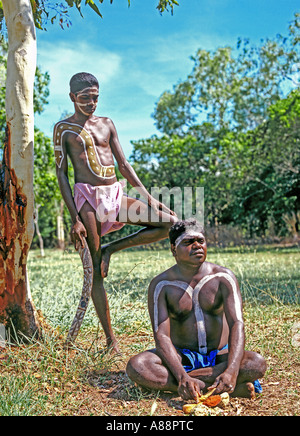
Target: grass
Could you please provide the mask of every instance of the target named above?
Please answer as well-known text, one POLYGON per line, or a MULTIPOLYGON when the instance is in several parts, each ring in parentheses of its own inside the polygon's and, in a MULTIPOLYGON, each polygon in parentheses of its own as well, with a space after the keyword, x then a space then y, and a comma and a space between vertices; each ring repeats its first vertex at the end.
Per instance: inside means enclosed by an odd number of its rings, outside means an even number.
MULTIPOLYGON (((41 258, 38 251, 31 251, 28 264, 32 295, 36 306, 47 320, 47 326, 42 339, 32 341, 26 345, 21 342, 0 351, 0 416, 75 415, 157 415, 182 416, 182 401, 174 395, 144 391, 130 382, 124 371, 128 357, 154 346, 147 308, 147 287, 153 277, 173 264, 173 258, 168 250, 149 251, 133 250, 117 253, 113 258, 106 286, 110 305, 113 328, 119 339, 122 357, 103 353, 105 340, 92 304, 90 304, 74 349, 67 351, 63 349, 63 343, 74 316, 80 296, 83 276, 81 263, 78 254, 72 250, 63 252, 46 249, 46 256, 41 258)), ((262 354, 267 359, 268 369, 262 383, 264 392, 255 401, 245 400, 233 400, 229 415, 299 415, 299 347, 295 347, 295 326, 300 317, 299 294, 299 263, 300 253, 295 249, 268 248, 250 249, 243 247, 238 249, 209 250, 208 261, 223 265, 233 270, 239 280, 244 302, 244 314, 246 325, 246 347, 262 354)))

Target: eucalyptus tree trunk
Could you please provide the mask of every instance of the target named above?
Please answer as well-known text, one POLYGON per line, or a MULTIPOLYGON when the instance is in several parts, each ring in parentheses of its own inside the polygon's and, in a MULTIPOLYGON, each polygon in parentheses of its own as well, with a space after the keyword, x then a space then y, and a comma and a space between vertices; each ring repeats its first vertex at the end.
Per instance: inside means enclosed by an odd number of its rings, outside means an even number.
POLYGON ((8 327, 13 324, 15 332, 21 332, 27 336, 31 336, 38 331, 37 319, 30 293, 29 282, 27 274, 27 259, 34 232, 33 162, 34 156, 34 124, 33 95, 34 79, 36 67, 36 36, 31 4, 30 0, 2 0, 8 35, 8 41, 9 47, 7 65, 6 98, 6 110, 7 132, 0 178, 0 322, 8 327))

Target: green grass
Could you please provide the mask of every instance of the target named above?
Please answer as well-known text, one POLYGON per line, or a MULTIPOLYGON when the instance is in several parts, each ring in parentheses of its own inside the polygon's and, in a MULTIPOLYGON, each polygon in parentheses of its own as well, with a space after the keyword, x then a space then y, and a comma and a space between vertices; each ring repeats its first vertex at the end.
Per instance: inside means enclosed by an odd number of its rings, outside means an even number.
MULTIPOLYGON (((83 410, 88 414, 104 414, 104 406, 92 408, 89 398, 79 394, 85 386, 93 384, 94 376, 97 385, 106 382, 110 370, 119 365, 115 359, 100 352, 105 343, 92 302, 89 307, 77 340, 77 348, 72 356, 62 349, 63 340, 73 319, 80 298, 83 276, 82 267, 79 255, 71 249, 64 252, 46 249, 46 256, 41 258, 38 250, 31 251, 28 263, 31 291, 35 305, 40 309, 53 329, 40 340, 25 346, 21 343, 16 347, 8 347, 0 356, 0 415, 52 415, 77 414, 83 410)), ((300 397, 295 392, 300 386, 296 368, 299 368, 299 349, 292 346, 292 326, 299 320, 300 308, 299 303, 300 253, 297 249, 263 248, 258 249, 242 247, 238 249, 209 250, 208 261, 228 267, 235 273, 239 281, 243 298, 246 327, 246 348, 262 353, 268 362, 268 378, 277 382, 290 381, 289 398, 300 397)), ((169 250, 129 250, 114 255, 111 262, 109 277, 105 280, 109 301, 113 328, 127 357, 153 346, 151 327, 147 309, 147 290, 150 279, 175 263, 169 250)), ((145 396, 137 389, 125 384, 126 396, 136 404, 126 414, 139 414, 141 401, 145 396)), ((287 414, 288 405, 281 403, 271 414, 287 414)), ((148 414, 156 397, 148 399, 148 414)))
MULTIPOLYGON (((212 251, 208 256, 208 261, 228 267, 235 273, 239 281, 245 307, 254 306, 299 306, 299 295, 300 271, 299 267, 300 253, 294 249, 271 249, 267 251, 252 250, 248 249, 212 251)), ((147 289, 150 281, 153 277, 174 264, 174 260, 168 250, 153 251, 129 250, 117 254, 112 258, 109 277, 105 280, 107 292, 109 296, 114 327, 123 332, 140 323, 146 328, 150 326, 146 309, 147 289)), ((59 326, 63 329, 69 327, 72 320, 80 297, 83 277, 82 267, 78 254, 72 251, 46 251, 46 256, 41 258, 38 251, 31 251, 28 264, 32 295, 36 305, 54 326, 59 326)), ((84 321, 84 326, 96 326, 98 321, 91 303, 84 321)))

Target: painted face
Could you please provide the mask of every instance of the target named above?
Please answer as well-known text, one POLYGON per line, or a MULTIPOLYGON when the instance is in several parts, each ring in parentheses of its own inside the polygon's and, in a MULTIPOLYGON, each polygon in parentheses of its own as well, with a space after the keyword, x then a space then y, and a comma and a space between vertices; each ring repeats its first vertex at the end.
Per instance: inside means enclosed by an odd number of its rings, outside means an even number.
POLYGON ((99 96, 99 89, 96 87, 92 87, 90 88, 86 88, 82 90, 75 94, 71 94, 74 96, 73 102, 74 100, 75 105, 79 112, 88 117, 92 115, 95 111, 96 110, 99 96))
POLYGON ((201 233, 195 232, 186 232, 178 237, 173 247, 173 252, 178 261, 199 264, 197 263, 202 263, 205 261, 207 253, 207 248, 205 236, 201 233))

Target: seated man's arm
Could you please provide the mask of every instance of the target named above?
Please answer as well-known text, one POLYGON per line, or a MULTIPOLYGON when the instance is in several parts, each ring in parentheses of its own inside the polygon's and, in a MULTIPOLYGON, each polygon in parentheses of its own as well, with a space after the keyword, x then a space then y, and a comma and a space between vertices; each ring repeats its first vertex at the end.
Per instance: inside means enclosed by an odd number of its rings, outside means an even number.
POLYGON ((220 288, 222 293, 223 301, 224 311, 229 328, 228 355, 228 363, 227 368, 220 376, 216 378, 215 383, 210 388, 218 387, 214 393, 227 392, 231 393, 234 390, 239 372, 244 353, 245 341, 244 324, 242 312, 242 298, 237 280, 233 273, 229 271, 232 281, 230 282, 226 279, 221 278, 220 288))
POLYGON ((160 294, 157 303, 157 310, 158 314, 157 321, 157 326, 154 317, 154 309, 155 305, 154 298, 154 287, 152 282, 149 287, 148 300, 148 305, 156 346, 156 352, 164 364, 177 381, 178 385, 178 392, 181 397, 186 400, 192 399, 197 400, 197 396, 201 395, 202 383, 198 380, 189 376, 185 371, 183 367, 178 353, 171 340, 170 327, 170 319, 167 306, 166 294, 163 288, 160 294))

